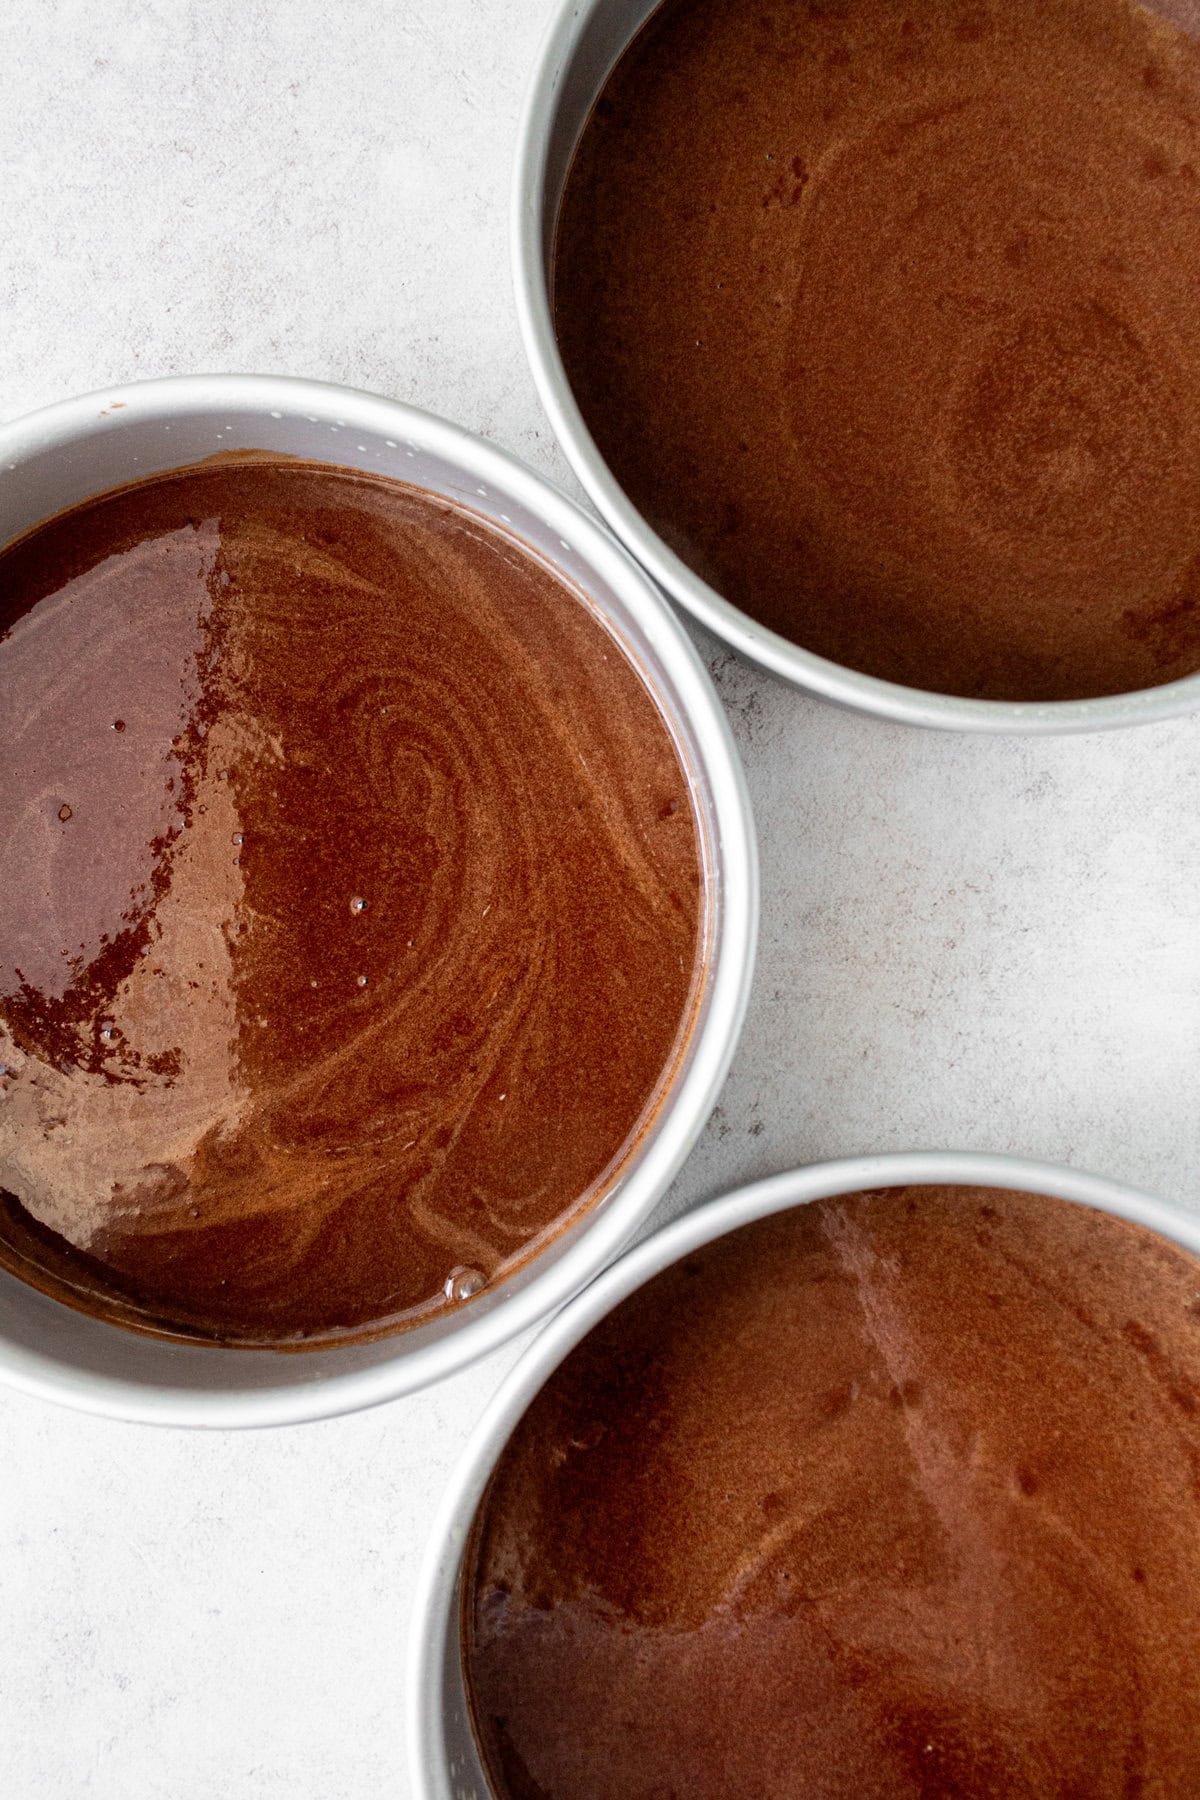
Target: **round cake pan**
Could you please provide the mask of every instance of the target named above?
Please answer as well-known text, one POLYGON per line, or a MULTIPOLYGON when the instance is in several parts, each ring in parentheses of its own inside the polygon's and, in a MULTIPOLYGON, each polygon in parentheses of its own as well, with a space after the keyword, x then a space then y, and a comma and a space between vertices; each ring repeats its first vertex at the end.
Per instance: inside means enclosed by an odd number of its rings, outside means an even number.
POLYGON ((1055 1197, 1115 1214, 1149 1228, 1200 1257, 1200 1216, 1096 1176, 1026 1159, 952 1152, 862 1156, 771 1177, 710 1203, 670 1225, 631 1251, 554 1319, 529 1348, 497 1392, 471 1438, 441 1503, 419 1578, 412 1617, 404 1718, 413 1800, 489 1800, 491 1790, 481 1767, 470 1720, 461 1659, 461 1561, 477 1508, 507 1440, 538 1391, 577 1344, 623 1300, 668 1267, 725 1234, 788 1208, 841 1194, 904 1185, 954 1185, 1017 1190, 1055 1197))
POLYGON ((604 519, 668 594, 712 632, 752 660, 798 686, 838 704, 913 725, 994 733, 1051 734, 1086 732, 1157 721, 1187 713, 1200 706, 1200 674, 1157 687, 1096 699, 1031 703, 977 700, 914 689, 852 670, 806 650, 752 619, 691 570, 646 522, 611 475, 587 427, 569 385, 553 329, 550 287, 559 206, 577 143, 609 74, 660 0, 561 0, 543 45, 524 109, 515 170, 512 216, 512 248, 516 302, 524 344, 544 408, 574 472, 604 519))
POLYGON ((0 427, 0 546, 87 497, 222 453, 255 450, 331 463, 405 481, 471 510, 531 550, 578 590, 637 666, 669 724, 690 782, 706 872, 703 965, 692 1029, 653 1117, 615 1184, 518 1272, 461 1309, 376 1341, 288 1354, 170 1342, 93 1319, 0 1271, 0 1379, 27 1392, 91 1411, 142 1421, 195 1426, 252 1426, 290 1423, 360 1409, 420 1388, 475 1360, 554 1311, 603 1269, 648 1216, 693 1147, 721 1087, 740 1032, 750 988, 758 919, 757 854, 748 794, 729 728, 707 674, 670 609, 623 549, 566 497, 500 450, 440 419, 384 398, 311 381, 247 376, 199 376, 136 384, 65 402, 0 427))

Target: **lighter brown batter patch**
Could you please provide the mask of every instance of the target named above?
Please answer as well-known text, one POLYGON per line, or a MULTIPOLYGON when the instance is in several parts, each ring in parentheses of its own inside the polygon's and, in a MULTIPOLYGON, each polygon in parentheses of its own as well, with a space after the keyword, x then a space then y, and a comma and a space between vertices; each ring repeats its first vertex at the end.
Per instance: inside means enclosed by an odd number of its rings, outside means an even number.
POLYGON ((548 1380, 514 1432, 479 1512, 467 1565, 465 1653, 476 1726, 499 1800, 730 1800, 771 1795, 796 1800, 1195 1800, 1200 1773, 1200 1263, 1147 1231, 1066 1202, 980 1189, 900 1189, 819 1202, 752 1226, 685 1258, 606 1318, 548 1380))

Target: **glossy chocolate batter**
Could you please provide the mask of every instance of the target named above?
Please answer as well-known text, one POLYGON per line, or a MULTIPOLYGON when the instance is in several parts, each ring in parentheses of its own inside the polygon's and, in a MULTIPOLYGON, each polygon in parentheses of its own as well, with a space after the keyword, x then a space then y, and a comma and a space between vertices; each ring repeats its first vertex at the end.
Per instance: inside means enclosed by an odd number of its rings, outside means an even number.
POLYGON ((1200 1263, 1150 1233, 1101 1214, 1033 1196, 955 1188, 888 1190, 814 1204, 748 1228, 688 1258, 627 1301, 553 1375, 515 1431, 476 1521, 464 1622, 476 1725, 501 1800, 1167 1800, 1196 1800, 1200 1779, 1200 1263))
POLYGON ((586 605, 511 539, 420 491, 314 464, 267 462, 203 466, 104 498, 51 522, 0 558, 0 1264, 60 1297, 121 1323, 234 1343, 301 1344, 398 1327, 465 1298, 514 1268, 613 1178, 683 1040, 692 1003, 701 915, 698 839, 687 784, 669 732, 635 669, 586 605))
POLYGON ((582 140, 562 207, 555 271, 556 323, 569 379, 601 452, 635 506, 692 568, 759 621, 818 654, 877 676, 951 694, 1032 701, 1095 696, 1165 683, 1200 666, 1200 0, 821 0, 667 0, 616 68, 582 140))

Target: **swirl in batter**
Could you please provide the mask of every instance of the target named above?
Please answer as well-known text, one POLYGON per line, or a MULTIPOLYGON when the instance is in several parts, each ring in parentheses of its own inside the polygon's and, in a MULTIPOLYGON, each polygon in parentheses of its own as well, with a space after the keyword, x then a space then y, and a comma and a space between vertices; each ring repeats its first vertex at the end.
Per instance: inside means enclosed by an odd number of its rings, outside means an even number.
POLYGON ((898 682, 965 696, 1031 701, 1090 697, 1162 684, 1200 669, 1200 7, 1195 0, 1012 0, 990 5, 971 0, 667 0, 617 66, 582 140, 563 201, 555 264, 556 324, 569 379, 599 449, 638 510, 691 567, 757 620, 823 657, 898 682))
POLYGON ((407 487, 315 465, 267 461, 198 467, 96 500, 43 526, 0 558, 0 1264, 66 1300, 128 1326, 236 1344, 306 1345, 401 1327, 504 1277, 617 1178, 685 1039, 697 982, 702 906, 698 837, 687 782, 668 727, 630 660, 584 602, 516 543, 475 517, 407 487))
POLYGON ((1154 1234, 1103 1214, 1036 1196, 965 1189, 896 1189, 815 1203, 749 1227, 684 1259, 605 1319, 551 1377, 518 1425, 481 1506, 467 1560, 465 1651, 476 1728, 498 1800, 1016 1800, 1196 1800, 1200 1775, 1200 1264, 1154 1234))

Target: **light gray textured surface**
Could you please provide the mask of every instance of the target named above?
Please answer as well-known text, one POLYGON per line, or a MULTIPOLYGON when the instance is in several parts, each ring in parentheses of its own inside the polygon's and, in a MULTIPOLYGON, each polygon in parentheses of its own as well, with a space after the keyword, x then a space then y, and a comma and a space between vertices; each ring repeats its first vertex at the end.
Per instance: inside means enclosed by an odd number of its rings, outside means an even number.
MULTIPOLYGON (((0 74, 0 414, 139 375, 235 368, 303 373, 380 390, 452 415, 567 480, 526 374, 510 307, 506 247, 507 182, 516 116, 549 0, 346 0, 335 9, 304 0, 9 0, 0 74)), ((948 1146, 1020 1151, 1099 1169, 1193 1206, 1200 1200, 1200 718, 1124 736, 1030 743, 934 737, 874 724, 811 702, 705 645, 745 755, 762 835, 765 904, 758 984, 743 1045, 722 1104, 663 1213, 792 1162, 857 1150, 948 1146)), ((365 1417, 262 1436, 205 1437, 97 1423, 0 1394, 0 1793, 8 1800, 301 1800, 405 1795, 396 1705, 409 1589, 431 1507, 468 1427, 514 1351, 432 1393, 365 1417)))

